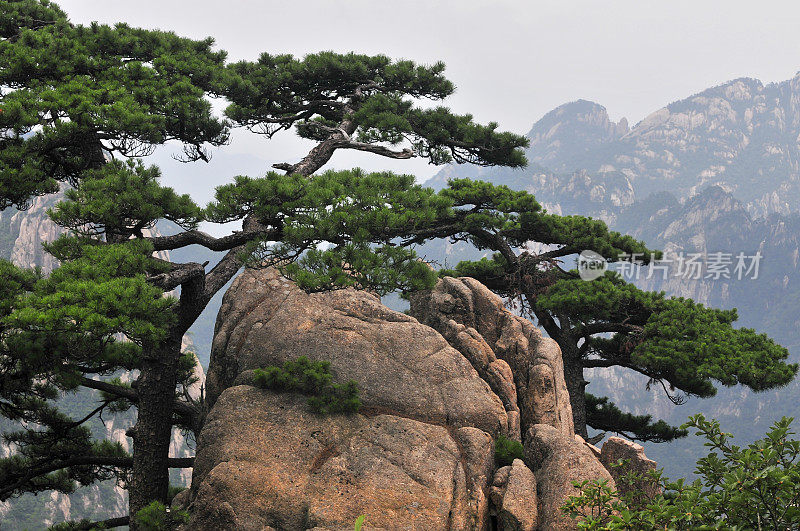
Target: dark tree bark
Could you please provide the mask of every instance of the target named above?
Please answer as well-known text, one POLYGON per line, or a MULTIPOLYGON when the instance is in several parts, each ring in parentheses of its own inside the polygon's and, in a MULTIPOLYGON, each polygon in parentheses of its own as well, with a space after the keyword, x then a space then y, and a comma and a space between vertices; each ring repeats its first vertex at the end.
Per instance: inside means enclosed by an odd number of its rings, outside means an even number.
MULTIPOLYGON (((133 439, 133 462, 129 492, 129 514, 135 516, 142 509, 155 500, 167 503, 169 480, 169 447, 172 435, 173 419, 173 409, 172 404, 177 382, 177 372, 182 334, 173 333, 169 339, 144 354, 136 388, 138 399, 138 412, 136 424, 132 431, 133 439)), ((137 529, 136 523, 131 521, 131 529, 137 529)))
POLYGON ((584 379, 583 375, 584 368, 577 348, 571 348, 569 343, 564 343, 561 347, 564 366, 564 374, 567 387, 569 393, 574 425, 575 433, 586 439, 588 436, 586 418, 585 388, 588 383, 584 379))

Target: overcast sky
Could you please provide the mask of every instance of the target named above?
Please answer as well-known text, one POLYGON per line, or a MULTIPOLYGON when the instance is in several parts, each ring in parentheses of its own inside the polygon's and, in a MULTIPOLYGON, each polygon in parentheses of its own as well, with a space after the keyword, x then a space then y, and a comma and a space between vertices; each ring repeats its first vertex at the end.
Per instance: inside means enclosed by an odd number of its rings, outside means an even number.
MULTIPOLYGON (((525 134, 539 117, 560 104, 581 98, 604 104, 613 120, 626 116, 632 125, 663 105, 730 79, 745 76, 768 82, 789 79, 800 69, 800 2, 683 1, 615 0, 598 1, 356 0, 249 0, 56 0, 76 23, 124 21, 136 26, 174 30, 180 35, 198 38, 210 36, 235 59, 254 59, 262 51, 299 55, 322 50, 376 53, 428 63, 443 60, 447 65, 446 75, 457 85, 457 93, 445 102, 458 113, 471 112, 480 122, 497 121, 503 129, 525 134)), ((210 184, 218 184, 234 173, 263 171, 274 162, 297 162, 307 147, 290 132, 270 142, 250 134, 240 134, 207 168, 165 170, 165 179, 175 186, 188 186, 199 201, 210 198, 210 184)), ((390 161, 373 155, 348 153, 335 156, 331 167, 361 166, 370 169, 389 169, 415 174, 423 181, 437 170, 421 161, 390 161)))

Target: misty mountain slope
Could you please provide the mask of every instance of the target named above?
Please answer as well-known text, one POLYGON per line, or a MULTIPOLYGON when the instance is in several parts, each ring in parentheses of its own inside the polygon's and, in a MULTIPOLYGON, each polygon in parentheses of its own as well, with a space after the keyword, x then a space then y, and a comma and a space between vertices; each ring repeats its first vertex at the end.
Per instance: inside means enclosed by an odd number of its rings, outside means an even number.
POLYGON ((561 175, 585 170, 599 182, 609 178, 610 183, 619 180, 618 173, 628 178, 638 199, 667 189, 682 200, 711 185, 719 185, 735 194, 749 212, 761 216, 774 212, 787 213, 800 209, 800 76, 788 80, 764 85, 759 80, 744 78, 730 81, 656 110, 629 130, 625 118, 618 123, 611 121, 605 108, 598 104, 582 100, 561 105, 536 122, 528 134, 531 143, 527 154, 532 166, 515 174, 513 170, 479 169, 449 166, 430 180, 428 184, 441 187, 448 177, 469 176, 510 181, 540 173, 543 167, 561 175))
POLYGON ((623 118, 619 123, 614 123, 609 117, 606 108, 596 103, 585 100, 579 100, 559 106, 537 121, 527 135, 531 143, 527 154, 531 162, 562 173, 568 173, 581 169, 594 168, 604 155, 611 155, 610 151, 616 143, 630 131, 627 120, 623 118))
MULTIPOLYGON (((550 212, 586 215, 605 220, 612 229, 631 234, 674 257, 679 253, 762 253, 758 279, 718 279, 648 278, 644 269, 636 282, 641 288, 666 291, 668 295, 689 297, 714 307, 739 309, 739 324, 768 334, 791 351, 793 360, 800 360, 800 231, 799 148, 800 120, 800 77, 767 86, 756 80, 739 78, 659 109, 625 133, 625 123, 615 124, 602 106, 583 101, 562 105, 536 122, 530 133, 529 168, 515 171, 449 165, 428 183, 442 187, 449 177, 474 177, 533 193, 550 212)), ((651 414, 678 425, 696 411, 715 417, 743 443, 764 433, 772 422, 784 415, 800 418, 800 407, 793 398, 800 393, 800 381, 765 393, 754 393, 740 387, 723 388, 714 399, 691 399, 683 406, 674 406, 659 388, 646 389, 646 379, 626 370, 598 369, 587 373, 591 393, 609 396, 626 411, 651 414)), ((669 444, 646 444, 647 454, 664 466, 669 477, 691 475, 695 460, 705 453, 701 443, 692 437, 669 444)), ((427 247, 428 256, 436 256, 434 248, 427 247)))

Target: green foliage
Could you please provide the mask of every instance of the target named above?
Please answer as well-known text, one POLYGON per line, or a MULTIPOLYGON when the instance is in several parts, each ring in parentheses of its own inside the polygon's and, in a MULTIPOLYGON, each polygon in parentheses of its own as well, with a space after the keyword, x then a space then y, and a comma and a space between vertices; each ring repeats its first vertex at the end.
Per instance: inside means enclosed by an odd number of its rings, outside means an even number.
POLYGON ((360 515, 356 520, 354 526, 354 531, 361 531, 363 527, 366 517, 365 515, 360 515))
POLYGON ((719 423, 696 414, 682 427, 693 428, 704 438, 711 453, 697 461, 698 480, 688 485, 683 479, 671 483, 656 472, 652 479, 659 483, 664 492, 652 499, 644 499, 641 492, 619 493, 610 488, 606 482, 585 481, 575 485, 582 490, 579 495, 571 497, 561 510, 578 520, 578 528, 599 530, 714 529, 796 529, 800 524, 800 462, 800 442, 792 438, 791 419, 786 417, 775 423, 765 437, 743 448, 730 444, 731 436, 721 431, 719 423))
POLYGON ((150 256, 152 246, 144 240, 133 240, 129 242, 100 247, 89 245, 82 247, 82 256, 60 266, 48 277, 38 282, 31 294, 23 299, 22 304, 7 322, 14 329, 29 329, 39 327, 44 331, 63 332, 103 337, 121 333, 137 344, 157 341, 165 337, 165 328, 175 319, 170 309, 173 299, 163 297, 163 291, 147 282, 147 274, 159 269, 150 256))
POLYGON ((634 369, 656 380, 663 380, 686 393, 703 397, 713 396, 716 392, 712 380, 727 386, 742 384, 758 391, 784 385, 797 373, 797 365, 785 363, 790 353, 765 335, 746 328, 736 329, 732 325, 737 318, 736 310, 713 309, 683 298, 666 298, 663 293, 645 292, 623 281, 619 275, 608 271, 605 276, 591 282, 568 279, 559 280, 536 300, 535 309, 554 313, 561 312, 577 323, 576 334, 583 337, 586 331, 613 332, 613 337, 591 337, 586 347, 586 356, 592 356, 634 369))
MULTIPOLYGON (((102 465, 101 459, 127 456, 119 445, 94 441, 90 430, 81 424, 87 420, 63 414, 52 401, 79 388, 85 372, 102 374, 123 368, 136 369, 142 345, 160 340, 175 317, 171 309, 172 299, 162 297, 162 291, 146 281, 146 273, 154 269, 149 242, 133 241, 103 247, 75 246, 79 257, 62 265, 48 277, 18 270, 6 262, 0 263, 10 282, 3 284, 3 313, 0 317, 0 415, 21 423, 22 430, 5 434, 7 441, 16 445, 18 453, 0 462, 0 500, 27 492, 54 490, 68 493, 74 490, 76 483, 84 485, 119 476, 119 467, 102 465), (129 340, 124 342, 115 340, 122 334, 129 340), (85 460, 74 461, 78 455, 85 460)), ((116 411, 130 407, 128 401, 102 395, 94 415, 105 409, 116 411)))
POLYGON ((638 254, 645 263, 660 256, 659 252, 650 250, 642 243, 629 236, 609 230, 605 222, 581 216, 563 216, 548 214, 541 207, 532 194, 524 191, 515 191, 505 186, 466 179, 453 179, 438 193, 450 200, 454 208, 450 218, 439 222, 456 222, 455 226, 449 228, 453 235, 460 234, 470 235, 472 241, 479 248, 490 248, 495 251, 500 251, 489 244, 490 240, 480 235, 480 231, 492 231, 513 247, 523 247, 528 241, 557 246, 559 251, 554 256, 567 256, 587 249, 592 250, 613 261, 619 260, 621 254, 638 254))
POLYGON ((126 238, 135 235, 142 236, 142 230, 152 228, 158 219, 167 219, 186 229, 195 229, 203 212, 191 199, 188 194, 177 195, 172 188, 159 186, 160 170, 154 166, 147 168, 138 159, 125 162, 113 161, 100 168, 82 173, 83 180, 79 188, 66 190, 66 201, 59 202, 50 213, 51 219, 61 226, 83 236, 96 236, 103 233, 126 238))
POLYGON ((227 123, 212 116, 210 103, 204 95, 217 93, 227 75, 223 66, 225 53, 212 50, 213 40, 193 41, 168 32, 132 28, 124 24, 111 26, 94 23, 88 26, 71 24, 58 8, 46 1, 24 0, 2 3, 4 37, 0 42, 0 132, 0 209, 15 204, 25 207, 30 196, 56 191, 56 180, 65 180, 77 185, 84 171, 102 166, 105 152, 136 156, 150 153, 155 145, 174 139, 184 143, 188 159, 204 158, 204 145, 220 145, 228 140, 227 123))
POLYGON ((233 184, 218 187, 215 202, 207 207, 207 218, 216 222, 226 222, 255 215, 263 224, 279 228, 280 242, 256 242, 251 250, 252 256, 250 263, 257 266, 281 264, 283 272, 308 291, 327 290, 353 286, 383 294, 399 289, 410 290, 432 287, 436 274, 426 265, 418 260, 412 249, 394 244, 394 238, 411 228, 429 223, 447 209, 449 203, 429 190, 414 184, 414 177, 387 172, 367 173, 356 169, 345 171, 330 171, 322 173, 309 180, 299 175, 283 175, 272 172, 261 178, 237 177, 233 184))
POLYGON ((153 501, 146 507, 140 510, 134 517, 138 528, 148 531, 170 531, 183 524, 187 524, 189 520, 189 513, 183 510, 176 511, 169 509, 162 503, 157 501, 153 501))
POLYGON ((320 414, 353 413, 357 412, 361 403, 358 397, 358 387, 356 382, 352 380, 342 384, 334 383, 333 376, 330 372, 330 361, 312 361, 304 355, 294 360, 287 360, 281 367, 271 366, 255 370, 253 382, 258 387, 284 392, 294 392, 309 395, 308 403, 312 410, 320 414))
POLYGON ((518 441, 508 438, 501 434, 497 438, 495 442, 495 462, 499 467, 512 465, 513 461, 516 459, 524 460, 524 450, 522 444, 518 441))
POLYGON ((526 160, 520 148, 529 144, 525 136, 496 132, 497 124, 477 125, 471 115, 455 115, 443 106, 425 110, 414 106, 413 99, 441 100, 454 92, 454 85, 443 76, 444 63, 422 66, 406 60, 394 61, 385 56, 369 56, 352 53, 321 52, 297 59, 289 55, 262 54, 257 62, 242 61, 229 66, 232 76, 225 95, 232 102, 225 112, 234 122, 269 136, 294 126, 301 137, 323 142, 332 136, 340 125, 353 129, 343 147, 375 152, 377 146, 392 146, 405 142, 409 145, 406 158, 414 155, 427 158, 435 165, 452 161, 488 165, 525 166, 526 160))
POLYGON ((613 432, 621 434, 630 439, 635 440, 655 442, 667 442, 688 435, 687 430, 671 426, 661 419, 654 422, 651 415, 636 415, 622 411, 606 397, 599 397, 586 393, 585 396, 587 424, 596 430, 613 432))

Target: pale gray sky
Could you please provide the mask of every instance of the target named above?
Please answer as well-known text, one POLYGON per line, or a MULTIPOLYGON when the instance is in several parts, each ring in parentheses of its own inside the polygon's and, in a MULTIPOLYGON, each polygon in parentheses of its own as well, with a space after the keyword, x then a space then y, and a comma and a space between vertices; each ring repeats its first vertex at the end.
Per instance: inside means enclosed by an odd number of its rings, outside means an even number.
MULTIPOLYGON (((212 1, 204 0, 56 0, 76 23, 124 21, 140 27, 171 29, 184 36, 199 38, 210 36, 235 59, 254 59, 262 51, 300 55, 322 50, 380 53, 425 63, 443 60, 448 66, 446 73, 459 89, 446 103, 457 113, 471 112, 479 121, 498 121, 501 128, 525 134, 538 118, 560 104, 583 97, 606 106, 613 120, 626 116, 632 125, 663 105, 733 78, 745 76, 768 82, 789 79, 800 67, 800 2, 780 1, 616 0, 599 1, 379 0, 212 1)), ((209 168, 165 170, 165 181, 182 188, 187 184, 198 201, 210 198, 210 185, 225 181, 234 172, 254 172, 275 162, 295 162, 307 148, 290 132, 270 142, 250 134, 239 134, 209 168)), ((360 166, 370 169, 389 169, 415 174, 423 181, 437 170, 421 161, 390 161, 373 155, 345 153, 332 160, 332 167, 360 166)))

